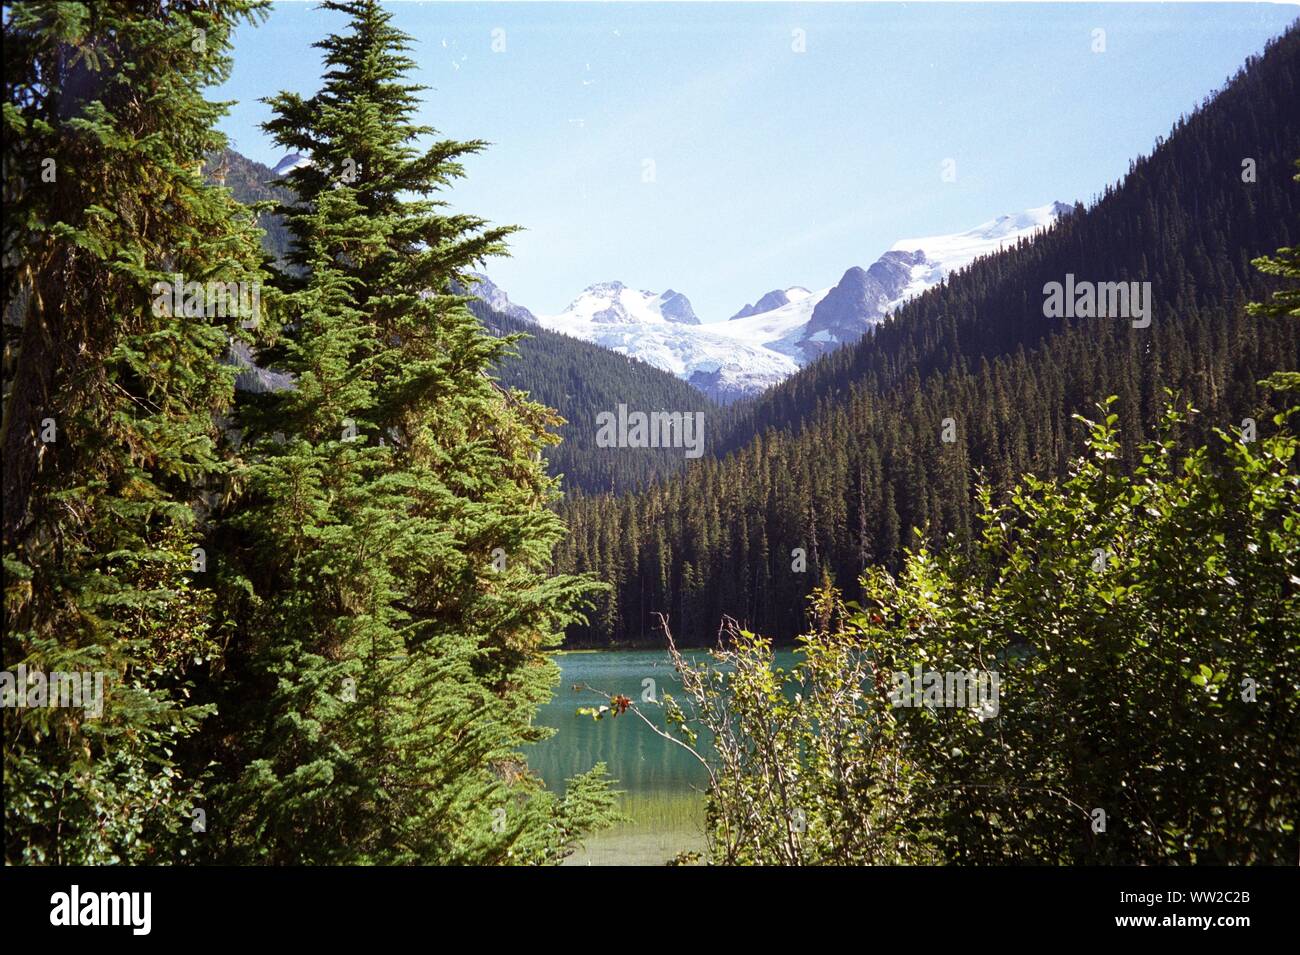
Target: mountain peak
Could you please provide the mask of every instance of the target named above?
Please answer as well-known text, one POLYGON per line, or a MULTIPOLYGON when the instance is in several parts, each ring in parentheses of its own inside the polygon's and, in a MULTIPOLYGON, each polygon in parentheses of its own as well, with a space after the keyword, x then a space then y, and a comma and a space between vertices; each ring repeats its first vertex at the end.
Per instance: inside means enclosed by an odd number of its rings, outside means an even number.
POLYGON ((630 288, 622 282, 598 282, 587 287, 557 316, 551 316, 551 321, 561 325, 595 323, 601 325, 634 325, 673 322, 680 325, 700 325, 687 297, 671 289, 658 293, 630 288))
POLYGON ((1073 208, 1062 202, 995 217, 963 233, 901 240, 866 267, 855 265, 845 270, 834 287, 815 293, 802 286, 772 289, 724 321, 701 324, 685 296, 671 288, 657 294, 610 280, 590 286, 561 314, 537 319, 542 326, 643 360, 699 386, 721 401, 754 393, 777 382, 820 355, 853 342, 903 304, 978 258, 1027 240, 1073 208))
POLYGON ((276 178, 284 178, 293 170, 300 167, 313 164, 311 159, 306 155, 299 153, 289 153, 284 157, 273 167, 272 171, 276 178))
POLYGON ((689 301, 683 294, 668 289, 657 298, 660 313, 669 321, 691 325, 700 325, 700 320, 695 314, 689 301))
POLYGON ((753 304, 747 304, 740 310, 731 316, 729 320, 740 319, 776 309, 795 301, 799 301, 811 294, 810 290, 801 286, 793 286, 785 289, 778 289, 767 292, 753 304))
POLYGON ((583 290, 583 294, 605 294, 616 293, 627 288, 621 281, 615 280, 595 283, 583 290))
POLYGON ((516 319, 536 324, 537 320, 530 310, 511 301, 507 293, 496 285, 486 274, 475 271, 467 271, 465 275, 466 283, 453 282, 452 287, 455 292, 472 296, 496 312, 504 314, 516 319))
POLYGON ((631 289, 620 281, 605 281, 588 286, 561 314, 551 319, 561 324, 583 323, 614 324, 635 324, 670 323, 697 325, 699 321, 685 295, 670 289, 658 294, 652 291, 631 289))

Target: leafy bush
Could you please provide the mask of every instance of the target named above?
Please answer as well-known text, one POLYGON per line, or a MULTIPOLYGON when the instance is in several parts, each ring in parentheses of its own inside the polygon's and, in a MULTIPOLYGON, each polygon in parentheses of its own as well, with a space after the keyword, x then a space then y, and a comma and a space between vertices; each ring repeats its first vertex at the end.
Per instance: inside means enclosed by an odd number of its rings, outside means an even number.
POLYGON ((729 624, 711 663, 696 666, 672 650, 687 694, 686 707, 664 700, 683 742, 701 754, 700 729, 710 734, 709 851, 714 862, 772 864, 959 863, 1292 863, 1296 858, 1300 771, 1300 481, 1288 413, 1275 416, 1276 433, 1249 443, 1220 431, 1218 445, 1179 453, 1175 438, 1190 413, 1168 405, 1158 437, 1145 445, 1135 474, 1121 472, 1116 419, 1107 401, 1089 427, 1088 451, 1060 482, 1025 477, 1003 505, 981 491, 981 533, 970 548, 911 552, 898 579, 876 567, 863 576, 863 604, 843 603, 828 581, 813 598, 815 626, 800 640, 801 660, 790 673, 774 668, 770 642, 729 624), (972 671, 992 678, 996 705, 981 712, 944 702, 901 707, 896 675, 918 667, 935 672, 972 671))

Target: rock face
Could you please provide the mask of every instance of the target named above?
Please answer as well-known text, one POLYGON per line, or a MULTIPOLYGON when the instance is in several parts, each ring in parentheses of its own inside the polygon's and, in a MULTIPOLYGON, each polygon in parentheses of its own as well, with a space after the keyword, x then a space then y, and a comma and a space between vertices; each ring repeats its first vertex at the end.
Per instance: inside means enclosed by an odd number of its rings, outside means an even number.
POLYGON ((481 301, 494 311, 507 315, 513 318, 536 324, 537 320, 533 313, 526 308, 511 301, 508 295, 491 281, 485 274, 471 271, 468 275, 470 280, 465 287, 453 282, 453 290, 458 294, 471 295, 481 301))
POLYGON ((810 294, 809 290, 799 286, 783 290, 779 289, 770 291, 765 294, 754 304, 748 304, 731 316, 729 320, 737 320, 777 309, 810 294))
POLYGON ((235 384, 236 390, 253 393, 264 393, 280 391, 295 388, 294 381, 291 374, 261 367, 255 363, 248 345, 240 341, 232 341, 227 358, 228 363, 239 369, 235 384))
POLYGON ((896 305, 912 279, 913 267, 926 263, 925 251, 919 249, 913 252, 889 251, 867 269, 856 267, 848 269, 839 281, 816 306, 799 342, 805 360, 811 360, 828 351, 858 340, 866 330, 883 319, 890 309, 896 305))
POLYGON ((668 321, 692 325, 699 325, 700 321, 694 312, 688 299, 682 294, 669 289, 662 293, 657 300, 660 313, 668 321))

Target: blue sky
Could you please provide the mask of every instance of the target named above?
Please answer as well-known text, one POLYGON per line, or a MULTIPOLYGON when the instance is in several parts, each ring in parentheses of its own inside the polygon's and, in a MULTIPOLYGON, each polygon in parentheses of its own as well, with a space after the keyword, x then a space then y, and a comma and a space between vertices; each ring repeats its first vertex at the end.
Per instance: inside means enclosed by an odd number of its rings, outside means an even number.
MULTIPOLYGON (((1294 5, 1155 4, 453 3, 393 3, 397 25, 416 39, 417 81, 429 86, 420 119, 449 137, 487 139, 495 145, 467 163, 468 175, 447 196, 456 209, 527 228, 512 241, 512 258, 491 261, 486 271, 514 300, 542 314, 559 312, 590 283, 617 279, 641 289, 682 291, 704 321, 723 319, 770 289, 798 284, 814 289, 833 284, 850 265, 868 265, 899 238, 961 231, 993 217, 1054 201, 1090 200, 1169 129, 1298 16, 1294 5), (946 159, 955 159, 956 181, 943 181, 946 159), (1105 52, 1092 52, 1097 29, 1105 31, 1105 52), (493 52, 494 30, 504 31, 504 52, 493 52)), ((277 3, 264 25, 237 33, 234 74, 216 95, 238 101, 223 126, 240 152, 271 165, 282 155, 258 127, 270 114, 258 99, 282 88, 309 95, 319 87, 320 58, 310 44, 343 21, 306 3, 277 3)))

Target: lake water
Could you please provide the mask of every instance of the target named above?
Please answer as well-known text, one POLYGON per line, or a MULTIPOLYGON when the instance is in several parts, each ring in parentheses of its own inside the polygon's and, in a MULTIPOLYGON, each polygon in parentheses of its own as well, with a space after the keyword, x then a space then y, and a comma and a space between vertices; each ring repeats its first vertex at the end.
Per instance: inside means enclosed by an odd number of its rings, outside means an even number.
MULTIPOLYGON (((556 658, 563 675, 552 701, 540 709, 537 723, 556 728, 557 735, 528 749, 529 764, 553 791, 563 791, 565 780, 603 761, 623 792, 621 811, 631 820, 592 838, 566 864, 618 865, 661 864, 683 851, 704 849, 703 797, 708 775, 689 753, 657 736, 632 713, 599 721, 575 713, 580 706, 600 705, 601 699, 590 692, 575 692, 573 684, 586 684, 611 694, 621 693, 638 702, 649 688, 661 699, 664 691, 685 702, 673 667, 665 651, 613 650, 563 653, 556 658)), ((788 668, 794 663, 793 651, 777 652, 777 665, 788 668)), ((643 712, 663 727, 663 713, 659 707, 645 706, 643 712)))

